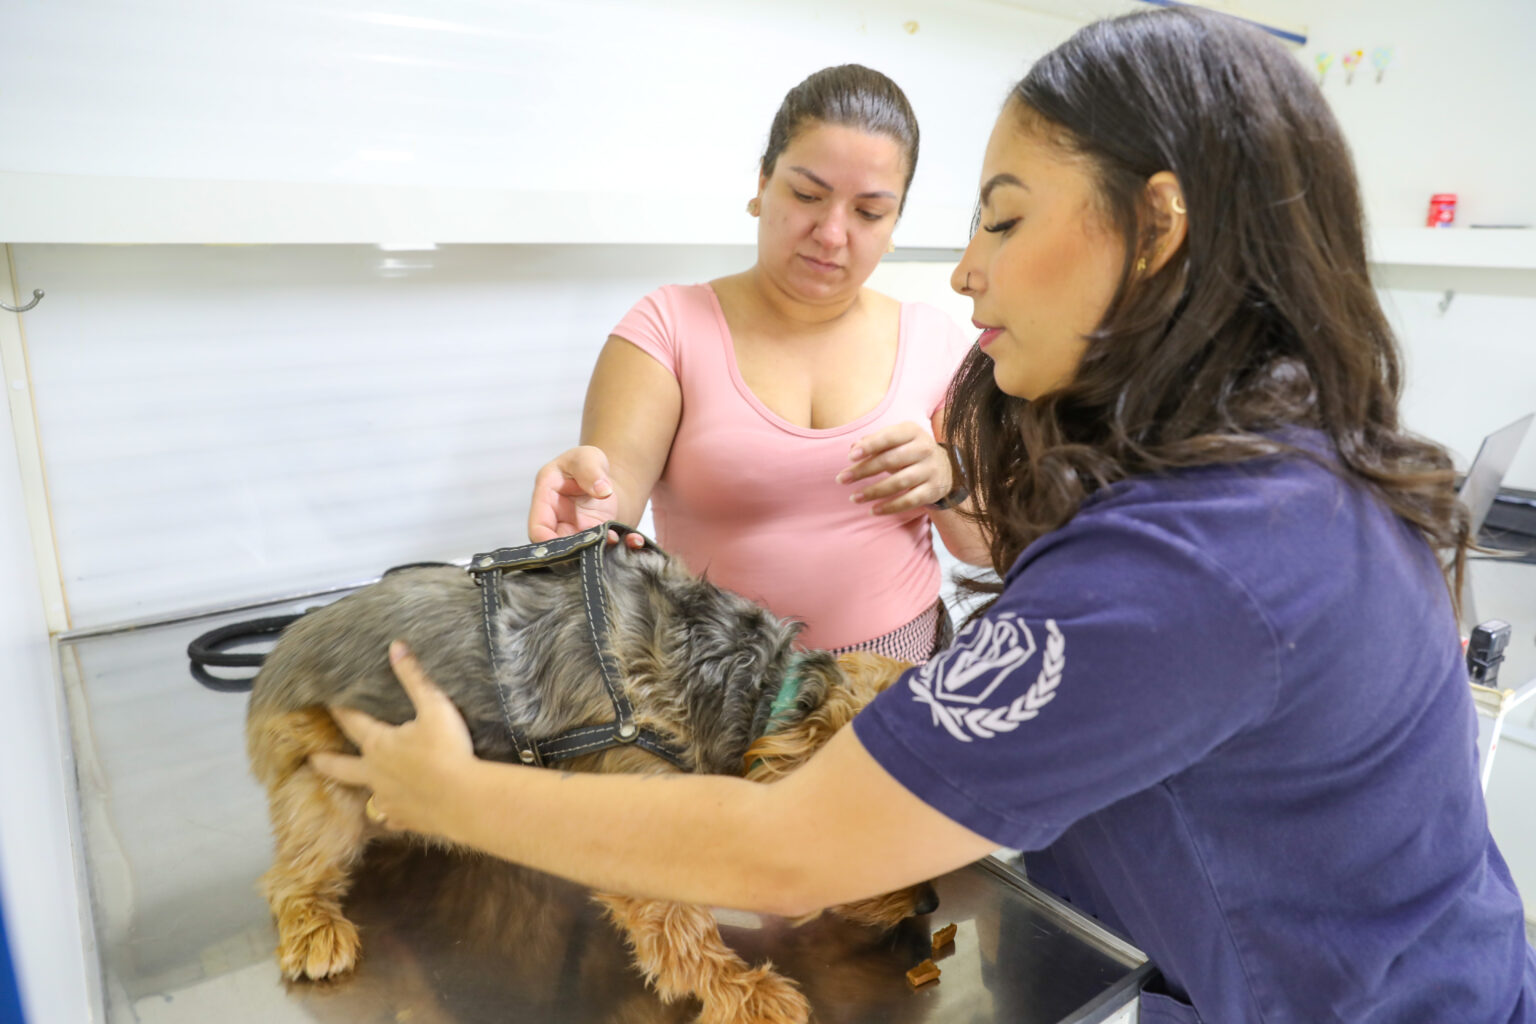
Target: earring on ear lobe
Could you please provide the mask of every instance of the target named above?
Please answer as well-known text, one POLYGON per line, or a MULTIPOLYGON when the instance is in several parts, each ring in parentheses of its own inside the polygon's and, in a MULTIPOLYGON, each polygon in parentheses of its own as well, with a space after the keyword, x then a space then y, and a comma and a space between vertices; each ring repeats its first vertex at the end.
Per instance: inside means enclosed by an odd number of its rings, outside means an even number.
POLYGON ((887 243, 888 244, 885 250, 887 254, 893 253, 897 250, 893 240, 887 243))
POLYGON ((1171 201, 1171 207, 1174 212, 1181 215, 1187 214, 1187 210, 1181 196, 1175 195, 1171 201))
POLYGON ((760 203, 758 197, 753 197, 746 205, 746 210, 750 216, 757 217, 760 212, 760 203))
POLYGON ((1135 266, 1135 271, 1139 274, 1145 273, 1148 267, 1148 261, 1146 257, 1140 257, 1135 266))

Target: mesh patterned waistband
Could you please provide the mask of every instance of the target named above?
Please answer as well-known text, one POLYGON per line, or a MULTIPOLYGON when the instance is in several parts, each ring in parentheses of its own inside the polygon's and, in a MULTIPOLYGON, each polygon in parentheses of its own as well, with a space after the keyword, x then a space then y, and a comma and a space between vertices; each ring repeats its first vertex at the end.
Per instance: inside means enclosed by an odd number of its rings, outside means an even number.
POLYGON ((953 635, 953 629, 949 615, 941 599, 913 620, 883 635, 855 644, 832 649, 831 653, 840 654, 856 651, 868 651, 915 664, 921 664, 950 643, 953 635))

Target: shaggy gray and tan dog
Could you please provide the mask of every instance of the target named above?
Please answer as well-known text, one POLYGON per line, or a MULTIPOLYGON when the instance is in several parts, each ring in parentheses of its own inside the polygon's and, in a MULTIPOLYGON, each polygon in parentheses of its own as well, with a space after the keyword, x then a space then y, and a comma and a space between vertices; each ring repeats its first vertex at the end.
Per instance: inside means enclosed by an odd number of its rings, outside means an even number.
MULTIPOLYGON (((506 717, 535 742, 615 719, 585 613, 580 572, 570 563, 484 578, 499 597, 495 634, 500 673, 493 673, 482 621, 482 589, 466 571, 449 567, 402 570, 299 620, 284 632, 254 682, 246 725, 252 769, 268 791, 277 854, 261 885, 278 923, 280 965, 288 978, 325 978, 348 972, 360 956, 358 932, 341 909, 352 873, 369 841, 398 836, 371 824, 363 811, 368 793, 326 781, 307 766, 308 755, 321 750, 353 751, 324 705, 350 706, 397 725, 414 713, 386 660, 389 641, 402 638, 464 715, 480 758, 517 761, 506 717)), ((691 574, 655 548, 618 545, 602 560, 610 654, 637 725, 672 748, 687 770, 767 781, 792 771, 908 666, 877 655, 796 651, 793 643, 798 627, 691 574)), ((664 1001, 695 995, 704 1004, 700 1021, 803 1022, 810 1011, 798 988, 766 964, 752 968, 722 942, 709 908, 596 893, 629 942, 639 967, 664 1001)), ((925 885, 833 909, 850 920, 883 927, 935 907, 932 887, 925 885)), ((680 769, 631 743, 562 761, 571 770, 653 773, 680 769)))

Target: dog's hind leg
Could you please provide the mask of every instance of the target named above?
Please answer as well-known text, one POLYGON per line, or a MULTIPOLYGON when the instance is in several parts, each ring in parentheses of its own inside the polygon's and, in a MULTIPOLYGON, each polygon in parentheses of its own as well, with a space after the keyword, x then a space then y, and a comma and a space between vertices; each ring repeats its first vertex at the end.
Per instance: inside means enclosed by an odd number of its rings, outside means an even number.
POLYGON ((267 787, 276 848, 273 865, 263 876, 259 886, 274 914, 279 934, 278 956, 282 973, 289 978, 326 978, 354 968, 360 952, 357 927, 342 914, 341 901, 349 887, 351 872, 371 836, 363 810, 367 794, 326 780, 307 766, 307 755, 320 750, 348 750, 348 745, 328 713, 317 707, 249 721, 247 735, 253 769, 267 787))
POLYGON ((794 983, 776 972, 770 963, 752 968, 722 941, 713 915, 707 908, 686 904, 599 893, 594 897, 623 931, 641 971, 663 1001, 669 1003, 692 994, 704 1004, 698 1024, 805 1024, 809 1017, 810 1005, 794 983))

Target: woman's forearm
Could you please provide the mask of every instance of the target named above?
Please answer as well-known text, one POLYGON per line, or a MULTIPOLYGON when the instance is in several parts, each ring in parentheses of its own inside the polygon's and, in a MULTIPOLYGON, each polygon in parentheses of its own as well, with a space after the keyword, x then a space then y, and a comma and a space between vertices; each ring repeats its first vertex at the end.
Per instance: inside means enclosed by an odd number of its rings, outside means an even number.
POLYGON ((665 466, 681 417, 681 388, 675 376, 650 355, 623 338, 612 335, 600 355, 591 377, 583 410, 580 443, 601 449, 608 461, 611 482, 619 498, 618 519, 632 526, 636 525, 665 466))
POLYGON ((792 775, 769 784, 709 775, 632 775, 567 773, 480 761, 461 770, 436 832, 476 848, 601 890, 793 917, 921 882, 986 855, 997 845, 936 812, 889 777, 864 750, 851 728, 844 728, 792 775))
POLYGON ((790 916, 817 909, 794 858, 783 856, 783 838, 775 821, 774 785, 721 776, 669 775, 653 776, 570 773, 481 761, 472 765, 457 792, 445 800, 444 835, 457 842, 600 890, 790 916))
POLYGON ((987 539, 979 524, 963 517, 957 509, 930 512, 931 518, 946 549, 957 559, 971 565, 987 568, 991 567, 991 556, 987 539))
POLYGON ((617 499, 617 520, 631 527, 637 527, 650 497, 651 483, 638 484, 634 476, 622 463, 616 461, 610 454, 609 459, 609 480, 617 499))
POLYGON ((935 811, 899 784, 865 751, 853 728, 843 728, 789 776, 764 784, 727 776, 570 773, 478 760, 460 713, 399 642, 391 647, 391 663, 418 713, 402 726, 390 726, 354 709, 333 706, 331 713, 361 754, 315 753, 311 767, 337 783, 369 789, 387 825, 449 840, 598 889, 633 895, 793 916, 912 885, 982 856, 996 845, 935 811))

